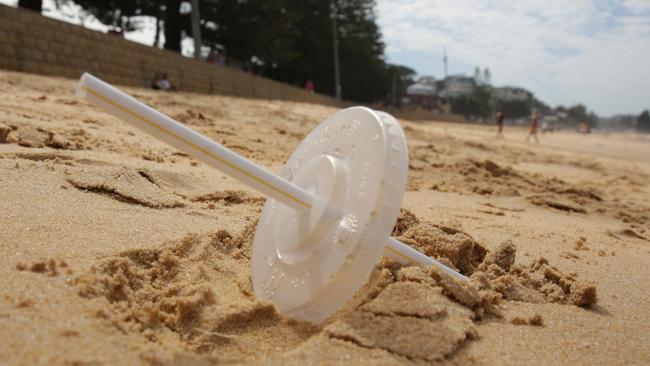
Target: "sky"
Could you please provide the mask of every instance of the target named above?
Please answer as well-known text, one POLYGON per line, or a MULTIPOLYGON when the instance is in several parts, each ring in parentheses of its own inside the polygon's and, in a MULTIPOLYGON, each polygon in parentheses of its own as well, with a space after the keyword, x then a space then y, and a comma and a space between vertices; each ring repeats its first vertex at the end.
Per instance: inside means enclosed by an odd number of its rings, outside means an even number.
MULTIPOLYGON (((447 52, 449 74, 473 75, 475 67, 489 68, 494 86, 506 85, 523 87, 534 93, 538 99, 554 106, 581 103, 603 117, 621 113, 638 115, 643 109, 650 109, 650 0, 377 0, 376 16, 386 45, 387 61, 411 67, 420 75, 430 75, 440 79, 444 76, 443 49, 447 52)), ((81 12, 73 6, 56 10, 53 0, 44 0, 44 15, 79 24, 98 30, 107 30, 93 18, 80 19, 81 12)), ((143 17, 144 30, 125 34, 126 39, 152 46, 155 31, 154 20, 143 17)), ((193 51, 192 39, 184 39, 183 53, 190 56, 193 51)), ((0 4, 16 5, 17 0, 0 0, 0 4)))
POLYGON ((444 76, 443 59, 443 47, 447 50, 449 74, 473 75, 475 67, 489 67, 493 85, 510 85, 523 87, 533 92, 541 100, 552 105, 582 103, 600 115, 605 116, 622 113, 640 114, 642 110, 650 108, 650 0, 595 1, 591 0, 543 0, 538 1, 514 0, 377 0, 377 20, 383 33, 388 61, 412 67, 421 75, 444 76))

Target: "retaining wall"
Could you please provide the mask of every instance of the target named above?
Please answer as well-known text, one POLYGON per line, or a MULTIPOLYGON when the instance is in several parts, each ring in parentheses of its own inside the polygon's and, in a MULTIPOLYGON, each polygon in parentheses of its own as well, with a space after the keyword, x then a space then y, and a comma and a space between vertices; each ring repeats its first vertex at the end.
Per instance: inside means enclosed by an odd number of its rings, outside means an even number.
POLYGON ((142 45, 125 40, 121 37, 86 29, 82 27, 48 18, 27 10, 0 5, 0 68, 39 74, 78 78, 85 70, 111 83, 134 86, 149 87, 156 72, 166 72, 171 82, 184 91, 228 95, 255 98, 275 99, 343 106, 341 102, 328 96, 308 92, 300 88, 261 77, 233 68, 187 58, 173 52, 142 45))

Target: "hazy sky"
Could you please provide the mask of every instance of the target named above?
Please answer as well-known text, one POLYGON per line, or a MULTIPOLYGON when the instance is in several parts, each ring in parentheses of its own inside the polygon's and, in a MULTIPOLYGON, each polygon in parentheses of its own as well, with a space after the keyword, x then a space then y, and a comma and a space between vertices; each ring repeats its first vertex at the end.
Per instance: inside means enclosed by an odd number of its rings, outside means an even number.
POLYGON ((531 1, 509 0, 378 0, 377 16, 387 47, 388 61, 413 67, 419 74, 443 77, 442 49, 446 46, 449 62, 449 73, 464 73, 472 76, 475 66, 487 67, 491 70, 493 84, 522 86, 532 91, 542 100, 553 105, 582 102, 599 114, 638 113, 650 107, 650 0, 606 1, 580 0, 547 0, 531 1))
MULTIPOLYGON (((442 50, 446 46, 449 62, 449 74, 462 73, 472 75, 476 66, 489 67, 494 85, 514 85, 526 88, 533 92, 542 100, 553 105, 583 103, 603 116, 621 113, 639 114, 642 110, 650 108, 650 0, 535 0, 378 0, 377 16, 387 47, 388 61, 413 67, 420 75, 443 76, 442 50)), ((155 31, 154 22, 146 18, 144 30, 125 35, 128 39, 151 45, 155 31)), ((53 0, 45 0, 45 15, 61 18, 63 14, 55 9, 53 0)), ((86 26, 97 29, 104 28, 96 21, 86 19, 86 26)), ((184 53, 191 54, 192 41, 188 39, 183 43, 184 53)), ((65 12, 75 18, 79 11, 67 8, 65 12)), ((0 0, 0 3, 14 5, 17 0, 0 0)))

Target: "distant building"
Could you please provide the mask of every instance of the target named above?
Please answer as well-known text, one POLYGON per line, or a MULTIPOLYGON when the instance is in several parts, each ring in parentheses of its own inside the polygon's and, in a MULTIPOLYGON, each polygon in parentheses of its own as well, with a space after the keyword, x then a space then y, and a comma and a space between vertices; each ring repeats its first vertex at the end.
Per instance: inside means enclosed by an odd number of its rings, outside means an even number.
POLYGON ((437 91, 435 85, 429 85, 425 84, 415 83, 406 88, 406 94, 409 96, 437 96, 437 91))
POLYGON ((473 93, 476 86, 474 78, 461 75, 452 75, 445 78, 444 83, 444 89, 441 93, 441 96, 445 98, 454 98, 464 96, 469 96, 473 93))
POLYGON ((407 87, 406 92, 408 105, 409 104, 417 105, 423 108, 430 110, 436 109, 439 103, 439 101, 435 78, 431 77, 422 77, 414 84, 407 87))
POLYGON ((500 101, 508 102, 515 101, 527 101, 532 99, 532 93, 522 88, 505 86, 503 87, 494 87, 492 90, 492 95, 493 99, 500 101))
POLYGON ((435 77, 431 76, 422 76, 418 79, 417 83, 419 84, 430 85, 436 87, 437 85, 437 81, 435 77))

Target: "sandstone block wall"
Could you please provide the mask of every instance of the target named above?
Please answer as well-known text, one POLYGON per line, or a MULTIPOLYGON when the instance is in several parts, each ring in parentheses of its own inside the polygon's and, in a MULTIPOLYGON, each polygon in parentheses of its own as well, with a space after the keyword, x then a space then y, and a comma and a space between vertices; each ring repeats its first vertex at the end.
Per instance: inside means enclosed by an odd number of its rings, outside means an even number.
POLYGON ((0 5, 0 68, 31 73, 78 78, 85 70, 111 83, 134 86, 149 87, 156 72, 166 72, 173 84, 178 85, 182 91, 228 95, 244 97, 286 100, 340 106, 344 105, 329 96, 309 93, 300 88, 261 77, 230 67, 212 64, 187 58, 175 53, 134 43, 117 36, 89 30, 82 27, 51 19, 26 10, 0 5))

